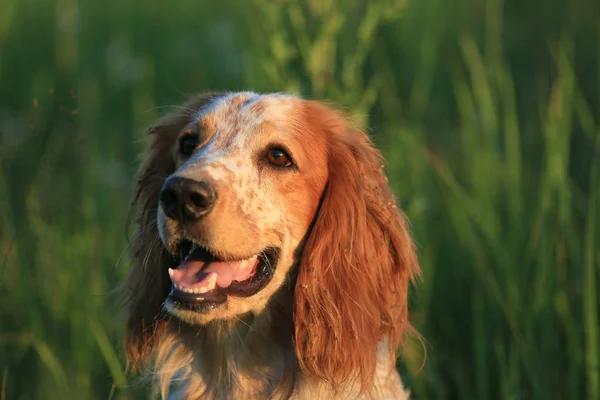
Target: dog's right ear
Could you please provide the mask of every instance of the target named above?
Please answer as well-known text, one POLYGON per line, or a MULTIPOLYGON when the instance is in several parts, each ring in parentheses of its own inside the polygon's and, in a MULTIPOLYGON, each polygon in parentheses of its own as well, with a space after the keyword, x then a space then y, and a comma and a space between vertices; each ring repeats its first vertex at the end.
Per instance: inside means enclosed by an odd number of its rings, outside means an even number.
POLYGON ((128 360, 133 370, 138 369, 146 364, 155 342, 160 336, 166 324, 165 315, 162 311, 163 303, 170 290, 170 280, 167 271, 174 261, 161 243, 157 225, 157 211, 161 189, 166 178, 176 170, 176 162, 174 156, 174 148, 178 135, 191 121, 195 113, 219 94, 205 93, 193 97, 183 105, 161 119, 147 130, 152 138, 149 147, 145 150, 130 211, 130 219, 136 226, 130 240, 131 260, 131 268, 125 284, 125 303, 127 318, 125 346, 128 360))

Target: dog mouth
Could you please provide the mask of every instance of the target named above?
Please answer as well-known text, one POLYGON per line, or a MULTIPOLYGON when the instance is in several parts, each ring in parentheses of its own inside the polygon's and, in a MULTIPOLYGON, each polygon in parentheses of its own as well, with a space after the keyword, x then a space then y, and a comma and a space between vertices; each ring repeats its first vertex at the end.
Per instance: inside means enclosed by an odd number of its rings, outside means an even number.
POLYGON ((272 278, 277 262, 279 252, 277 248, 267 248, 259 253, 243 259, 231 259, 227 256, 217 255, 211 250, 190 241, 184 240, 178 246, 181 262, 177 267, 168 271, 172 282, 172 288, 169 297, 174 306, 201 311, 205 309, 207 305, 214 306, 224 303, 228 296, 241 297, 248 297, 257 293, 265 287, 272 278))

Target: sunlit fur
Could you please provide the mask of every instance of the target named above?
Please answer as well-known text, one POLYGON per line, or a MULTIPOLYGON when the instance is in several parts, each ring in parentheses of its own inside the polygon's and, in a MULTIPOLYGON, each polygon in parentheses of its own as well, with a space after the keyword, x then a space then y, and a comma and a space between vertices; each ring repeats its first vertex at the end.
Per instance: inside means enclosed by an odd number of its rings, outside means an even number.
POLYGON ((395 352, 411 329, 407 317, 407 287, 419 271, 412 240, 384 176, 381 156, 364 133, 349 124, 340 113, 320 103, 280 94, 262 95, 247 92, 198 95, 151 127, 152 142, 146 152, 132 207, 137 222, 132 241, 132 268, 126 283, 128 317, 126 347, 131 367, 143 369, 154 378, 156 393, 165 398, 200 399, 404 399, 408 396, 395 369, 395 352), (210 214, 184 235, 200 241, 221 257, 240 260, 273 245, 281 250, 273 278, 263 290, 248 298, 229 297, 225 306, 203 313, 175 309, 166 299, 171 285, 167 270, 177 266, 169 251, 181 234, 181 228, 163 215, 157 200, 165 179, 173 175, 208 181, 219 190, 219 200, 210 214), (262 165, 260 155, 272 143, 288 147, 297 163, 297 170, 284 172, 262 165), (196 153, 186 160, 177 155, 177 137, 190 129, 201 133, 203 141, 196 153))

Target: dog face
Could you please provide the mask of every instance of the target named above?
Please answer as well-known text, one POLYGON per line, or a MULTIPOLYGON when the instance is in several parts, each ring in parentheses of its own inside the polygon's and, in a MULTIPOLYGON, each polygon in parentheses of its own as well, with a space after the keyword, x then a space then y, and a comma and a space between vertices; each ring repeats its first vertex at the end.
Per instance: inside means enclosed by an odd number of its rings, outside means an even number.
POLYGON ((157 218, 161 241, 179 263, 168 271, 174 286, 165 303, 168 311, 187 322, 203 324, 215 319, 229 319, 248 312, 260 313, 274 292, 281 286, 294 262, 294 257, 314 218, 327 180, 326 139, 304 119, 303 102, 291 96, 242 93, 217 97, 200 109, 194 111, 188 124, 177 137, 172 149, 177 168, 166 180, 161 192, 157 218))

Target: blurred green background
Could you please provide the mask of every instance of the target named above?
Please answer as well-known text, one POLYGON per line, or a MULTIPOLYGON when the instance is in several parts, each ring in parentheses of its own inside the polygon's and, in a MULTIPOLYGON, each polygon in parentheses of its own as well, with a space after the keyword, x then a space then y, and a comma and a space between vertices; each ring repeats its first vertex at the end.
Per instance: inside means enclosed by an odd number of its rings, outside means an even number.
POLYGON ((413 321, 426 342, 410 341, 398 363, 415 399, 600 399, 599 295, 600 263, 600 2, 596 0, 316 0, 298 1, 100 0, 2 0, 0 7, 0 400, 146 398, 143 383, 128 374, 122 355, 122 314, 115 289, 128 271, 126 217, 146 127, 192 92, 210 90, 288 91, 313 98, 330 99, 356 115, 369 131, 389 162, 390 183, 411 220, 424 274, 412 297, 413 321))

